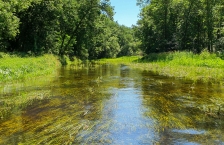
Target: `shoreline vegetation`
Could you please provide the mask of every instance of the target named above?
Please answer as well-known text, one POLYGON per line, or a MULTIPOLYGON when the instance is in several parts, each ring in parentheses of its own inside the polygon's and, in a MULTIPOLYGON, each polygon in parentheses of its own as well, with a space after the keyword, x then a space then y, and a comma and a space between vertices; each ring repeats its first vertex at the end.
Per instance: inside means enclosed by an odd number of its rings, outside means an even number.
POLYGON ((222 84, 224 81, 224 60, 220 58, 221 57, 216 54, 212 54, 205 50, 206 51, 203 51, 199 54, 195 54, 191 52, 178 52, 164 53, 152 53, 146 56, 141 58, 139 57, 124 57, 113 59, 102 59, 101 58, 100 63, 121 63, 126 64, 133 68, 140 69, 148 71, 151 71, 159 75, 160 75, 177 78, 194 81, 195 82, 205 82, 218 83, 222 84))
POLYGON ((34 57, 33 56, 29 57, 21 57, 18 55, 11 55, 4 53, 0 53, 0 83, 10 82, 19 81, 30 80, 34 79, 38 77, 44 77, 50 75, 56 74, 56 70, 61 66, 59 59, 55 56, 50 54, 46 54, 42 56, 34 57))
MULTIPOLYGON (((143 57, 139 56, 126 56, 117 58, 103 59, 98 60, 94 61, 82 61, 76 58, 71 61, 68 57, 64 57, 60 59, 56 56, 48 54, 42 56, 36 57, 20 57, 16 55, 9 55, 4 53, 0 53, 0 84, 18 82, 23 81, 27 82, 34 81, 39 77, 47 79, 52 76, 56 76, 57 70, 61 67, 63 63, 67 64, 68 69, 76 69, 92 67, 93 65, 112 64, 124 64, 130 66, 131 68, 154 72, 156 74, 175 78, 179 79, 190 80, 194 82, 217 83, 223 85, 224 75, 224 61, 220 57, 215 54, 212 54, 204 50, 201 54, 194 54, 191 52, 183 52, 161 53, 157 54, 153 53, 149 55, 143 57)), ((13 108, 20 106, 23 108, 32 103, 33 101, 45 99, 51 96, 49 92, 44 91, 35 91, 19 93, 20 92, 15 93, 10 97, 5 97, 6 93, 0 98, 4 105, 1 111, 0 116, 0 121, 5 119, 12 109, 13 108)))
POLYGON ((224 25, 223 21, 224 9, 223 10, 224 1, 217 1, 213 2, 204 0, 194 1, 189 0, 185 1, 167 1, 165 4, 163 1, 151 0, 150 1, 138 0, 136 4, 140 6, 139 20, 136 24, 129 27, 119 24, 113 20, 115 12, 109 0, 86 0, 80 1, 76 0, 72 1, 68 0, 60 1, 33 0, 25 1, 4 1, 0 0, 0 7, 1 11, 0 20, 0 62, 0 81, 9 81, 18 79, 31 78, 35 76, 51 73, 50 67, 54 68, 54 64, 47 64, 53 61, 59 62, 63 65, 67 64, 75 69, 98 64, 98 61, 87 61, 90 60, 100 60, 103 58, 118 58, 116 59, 101 60, 122 63, 129 63, 131 59, 135 60, 135 57, 125 57, 146 54, 141 60, 137 58, 139 63, 131 63, 130 66, 156 72, 158 74, 167 76, 207 82, 223 82, 223 62, 216 53, 224 54, 224 25), (24 58, 18 59, 14 56, 4 57, 8 54, 1 54, 1 52, 9 53, 14 52, 31 55, 54 54, 55 58, 38 63, 39 64, 32 63, 33 59, 24 58), (67 61, 69 57, 72 61, 67 61), (27 64, 22 62, 27 60, 27 64), (44 65, 40 66, 42 62, 44 65), (47 70, 45 74, 45 67, 47 70))
POLYGON ((60 61, 57 56, 49 54, 33 57, 35 56, 28 56, 22 57, 18 54, 13 54, 13 55, 0 52, 0 92, 1 90, 0 101, 1 105, 0 112, 0 122, 8 118, 12 113, 16 114, 21 113, 22 109, 32 104, 37 100, 47 99, 51 96, 51 92, 47 90, 39 90, 33 89, 23 90, 17 91, 17 86, 26 86, 45 85, 51 82, 57 74, 59 69, 61 65, 60 61))
MULTIPOLYGON (((152 53, 148 55, 143 57, 139 56, 127 56, 116 58, 109 58, 102 59, 95 61, 88 61, 90 65, 97 64, 111 63, 112 64, 124 64, 128 65, 133 68, 151 71, 160 75, 177 78, 185 79, 187 80, 207 82, 216 83, 223 83, 224 79, 224 60, 222 59, 216 54, 209 53, 208 51, 203 51, 199 54, 195 54, 191 52, 178 52, 162 53, 152 53)), ((71 61, 68 57, 64 57, 62 62, 57 56, 47 54, 42 56, 36 57, 21 57, 14 55, 9 55, 1 52, 0 57, 0 83, 8 82, 13 81, 27 80, 37 77, 50 75, 54 74, 61 65, 66 64, 71 68, 81 68, 79 66, 85 67, 87 65, 79 59, 75 58, 71 61)))

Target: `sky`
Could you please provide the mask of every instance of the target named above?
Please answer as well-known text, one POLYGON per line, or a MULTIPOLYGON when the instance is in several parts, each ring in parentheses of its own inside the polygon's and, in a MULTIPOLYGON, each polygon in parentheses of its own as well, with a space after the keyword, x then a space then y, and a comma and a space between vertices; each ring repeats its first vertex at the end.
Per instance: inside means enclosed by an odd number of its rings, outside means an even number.
POLYGON ((124 25, 130 27, 133 25, 136 25, 138 19, 138 15, 140 11, 140 10, 139 6, 136 6, 137 1, 135 0, 110 0, 111 4, 114 8, 115 15, 114 16, 114 21, 117 21, 119 24, 124 25))

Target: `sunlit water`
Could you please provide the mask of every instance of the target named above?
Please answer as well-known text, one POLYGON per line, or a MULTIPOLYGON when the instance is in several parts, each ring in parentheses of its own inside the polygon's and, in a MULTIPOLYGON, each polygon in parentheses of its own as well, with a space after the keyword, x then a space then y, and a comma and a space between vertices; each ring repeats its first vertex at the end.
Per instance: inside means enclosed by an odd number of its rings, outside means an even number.
POLYGON ((3 85, 0 87, 1 91, 0 102, 0 144, 8 144, 12 145, 23 144, 111 144, 119 145, 166 144, 224 144, 224 86, 207 83, 195 83, 188 81, 160 76, 150 72, 131 69, 124 65, 104 65, 99 67, 77 70, 69 68, 62 68, 59 72, 58 76, 54 78, 40 79, 29 82, 3 85), (30 100, 26 101, 27 96, 30 100))

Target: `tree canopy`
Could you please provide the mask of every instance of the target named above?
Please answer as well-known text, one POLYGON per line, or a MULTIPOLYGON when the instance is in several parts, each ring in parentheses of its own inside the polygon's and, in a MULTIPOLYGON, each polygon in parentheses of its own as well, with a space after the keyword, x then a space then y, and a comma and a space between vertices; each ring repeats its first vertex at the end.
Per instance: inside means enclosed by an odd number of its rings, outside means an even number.
POLYGON ((30 0, 26 1, 20 0, 12 0, 10 1, 0 0, 0 51, 13 52, 18 52, 31 53, 36 55, 46 53, 51 53, 63 56, 63 55, 76 56, 82 59, 93 59, 105 57, 114 57, 134 54, 137 50, 137 43, 135 38, 134 40, 134 33, 131 28, 120 25, 113 21, 114 12, 109 0, 30 0))
POLYGON ((23 0, 0 0, 0 51, 30 53, 36 55, 47 53, 52 53, 61 56, 65 55, 78 57, 82 59, 89 59, 108 58, 129 55, 134 55, 138 53, 140 48, 144 53, 176 51, 177 50, 184 51, 188 50, 199 54, 204 48, 211 52, 220 52, 224 53, 224 0, 137 0, 135 3, 141 7, 141 11, 137 25, 130 28, 119 24, 113 20, 114 10, 110 4, 110 0, 23 0))
POLYGON ((224 1, 222 0, 161 0, 138 0, 139 4, 144 4, 140 15, 140 19, 138 22, 138 26, 136 33, 142 42, 141 46, 142 50, 146 53, 157 52, 162 52, 178 50, 189 50, 194 52, 199 53, 204 49, 206 49, 211 52, 224 51, 224 1))

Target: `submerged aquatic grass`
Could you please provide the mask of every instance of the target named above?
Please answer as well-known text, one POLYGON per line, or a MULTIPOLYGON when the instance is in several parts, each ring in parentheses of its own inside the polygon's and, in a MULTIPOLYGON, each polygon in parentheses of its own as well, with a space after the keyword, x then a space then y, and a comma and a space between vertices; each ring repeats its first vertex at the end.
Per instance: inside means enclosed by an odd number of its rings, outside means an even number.
POLYGON ((0 121, 7 119, 7 115, 8 116, 12 113, 16 114, 16 113, 21 111, 24 107, 25 108, 30 105, 34 102, 38 100, 42 100, 47 99, 49 98, 51 94, 50 91, 38 90, 40 91, 25 92, 27 91, 15 93, 11 93, 10 95, 6 94, 1 94, 0 101, 1 106, 0 109, 0 121), (21 109, 18 109, 19 108, 21 109))
POLYGON ((32 84, 32 87, 27 87, 22 90, 18 89, 12 93, 6 89, 0 99, 0 104, 2 103, 7 107, 11 107, 12 112, 9 117, 0 121, 0 144, 124 144, 151 144, 155 143, 159 144, 163 144, 167 142, 166 138, 171 142, 177 142, 180 140, 202 144, 206 138, 211 142, 217 138, 217 133, 223 141, 222 130, 223 123, 222 118, 217 120, 205 114, 207 109, 211 109, 211 113, 215 112, 221 105, 221 115, 223 111, 223 94, 220 85, 213 85, 206 83, 195 83, 192 90, 192 81, 186 82, 156 75, 133 69, 126 69, 127 67, 123 65, 101 65, 99 69, 91 70, 78 70, 62 69, 59 73, 60 77, 56 77, 53 81, 45 85, 39 85, 32 84), (25 104, 25 97, 30 98, 29 104, 25 104), (195 131, 202 134, 190 134, 195 131), (10 101, 15 99, 15 103, 10 101))
POLYGON ((102 117, 102 113, 104 106, 104 100, 111 96, 105 92, 101 92, 105 90, 105 86, 101 85, 104 81, 96 75, 89 75, 85 69, 79 70, 62 69, 58 73, 60 77, 53 78, 53 80, 46 82, 46 84, 31 84, 24 88, 23 83, 21 90, 17 87, 15 90, 11 87, 2 91, 2 95, 0 95, 0 104, 4 104, 5 107, 0 106, 0 132, 4 133, 0 135, 0 144, 11 144, 15 142, 18 144, 77 144, 83 142, 92 142, 92 134, 95 134, 93 139, 97 140, 99 135, 103 137, 99 138, 101 142, 107 142, 102 131, 110 125, 106 124, 99 126, 99 121, 102 117), (77 73, 86 77, 77 78, 77 73), (18 136, 17 140, 13 142, 14 135, 18 136), (103 130, 98 133, 99 128, 103 130), (83 136, 89 138, 84 140, 83 136), (22 134, 22 137, 19 135, 22 134))
POLYGON ((19 80, 30 79, 40 76, 52 74, 56 72, 56 70, 60 65, 58 58, 52 55, 45 55, 37 57, 20 57, 18 56, 5 54, 1 53, 0 62, 0 83, 2 82, 19 80))

